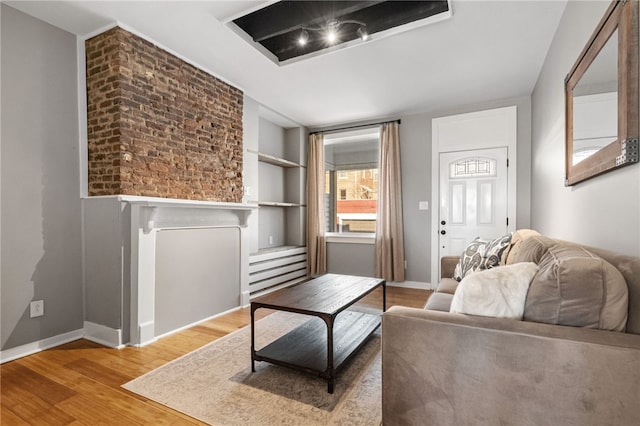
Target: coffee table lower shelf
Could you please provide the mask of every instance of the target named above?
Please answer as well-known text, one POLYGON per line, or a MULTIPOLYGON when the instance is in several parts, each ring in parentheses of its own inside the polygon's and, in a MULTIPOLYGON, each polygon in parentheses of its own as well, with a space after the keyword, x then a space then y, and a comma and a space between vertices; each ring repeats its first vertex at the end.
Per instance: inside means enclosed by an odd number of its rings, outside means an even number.
POLYGON ((381 315, 347 310, 338 315, 333 324, 333 360, 331 364, 327 358, 328 350, 328 326, 320 317, 314 317, 297 328, 252 354, 252 361, 264 361, 314 374, 329 380, 329 392, 333 392, 333 381, 337 370, 364 344, 366 340, 381 324, 381 315))

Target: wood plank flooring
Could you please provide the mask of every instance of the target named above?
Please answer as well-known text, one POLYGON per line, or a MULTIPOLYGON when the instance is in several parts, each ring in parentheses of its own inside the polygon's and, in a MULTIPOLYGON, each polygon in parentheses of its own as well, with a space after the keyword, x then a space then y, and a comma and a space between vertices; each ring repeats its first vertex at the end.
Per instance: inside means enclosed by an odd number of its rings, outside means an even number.
MULTIPOLYGON (((172 360, 249 324, 250 320, 249 308, 245 308, 205 322, 163 338, 156 342, 142 348, 127 347, 120 350, 108 348, 83 339, 0 365, 0 425, 202 425, 199 421, 122 389, 121 385, 172 360)), ((431 292, 423 290, 387 287, 387 307, 397 305, 422 307, 431 292)), ((381 307, 381 291, 376 291, 364 299, 362 303, 375 307, 381 307)), ((269 315, 271 311, 260 309, 256 311, 256 319, 269 315)))

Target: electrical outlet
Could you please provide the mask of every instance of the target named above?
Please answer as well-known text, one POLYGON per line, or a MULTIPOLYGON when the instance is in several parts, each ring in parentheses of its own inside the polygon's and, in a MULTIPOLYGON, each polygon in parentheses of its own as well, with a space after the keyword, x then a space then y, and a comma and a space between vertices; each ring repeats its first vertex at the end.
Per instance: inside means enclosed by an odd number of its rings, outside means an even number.
POLYGON ((44 300, 40 300, 36 301, 32 301, 30 304, 30 316, 31 318, 43 316, 44 314, 44 300))
POLYGON ((273 236, 269 236, 268 241, 269 241, 269 245, 273 245, 273 236))

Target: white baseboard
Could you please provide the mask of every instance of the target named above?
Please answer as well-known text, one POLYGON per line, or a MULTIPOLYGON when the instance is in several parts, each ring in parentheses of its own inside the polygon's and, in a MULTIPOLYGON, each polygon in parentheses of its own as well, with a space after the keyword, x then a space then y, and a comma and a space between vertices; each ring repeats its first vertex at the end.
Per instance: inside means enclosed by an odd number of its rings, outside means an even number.
POLYGON ((133 345, 137 347, 142 347, 152 343, 158 339, 155 335, 155 321, 148 321, 139 325, 139 338, 140 340, 137 344, 133 345))
POLYGON ((80 329, 59 335, 23 345, 5 350, 0 352, 0 364, 30 355, 48 349, 73 341, 80 339, 84 337, 84 329, 80 329))
POLYGON ((205 322, 227 314, 241 309, 244 307, 240 306, 222 312, 186 325, 180 327, 157 336, 154 336, 156 340, 163 338, 176 333, 190 328, 205 322))
POLYGON ((122 340, 122 329, 114 329, 103 325, 85 321, 84 324, 84 338, 108 347, 119 349, 123 348, 125 346, 122 340))
POLYGON ((417 289, 430 290, 434 290, 435 288, 431 283, 411 281, 403 281, 401 282, 387 282, 387 285, 394 287, 413 288, 417 289))
POLYGON ((250 306, 250 292, 248 291, 243 291, 241 294, 241 307, 245 307, 250 306))

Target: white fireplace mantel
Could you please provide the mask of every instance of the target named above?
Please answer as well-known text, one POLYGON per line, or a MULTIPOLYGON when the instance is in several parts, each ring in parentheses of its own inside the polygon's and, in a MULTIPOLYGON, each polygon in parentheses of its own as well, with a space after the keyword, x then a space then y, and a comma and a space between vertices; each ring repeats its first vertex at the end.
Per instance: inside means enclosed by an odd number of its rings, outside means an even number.
POLYGON ((240 231, 240 272, 241 306, 249 303, 248 277, 249 249, 247 220, 252 211, 258 207, 254 204, 230 203, 184 200, 120 195, 117 200, 130 206, 131 254, 131 301, 130 344, 140 346, 153 342, 155 338, 155 305, 156 235, 158 230, 169 229, 178 229, 222 227, 238 227, 240 231))
POLYGON ((147 234, 153 229, 163 229, 220 226, 235 226, 246 227, 248 217, 253 209, 257 208, 256 204, 233 203, 203 201, 120 195, 119 200, 139 209, 144 212, 141 218, 141 226, 147 234))

